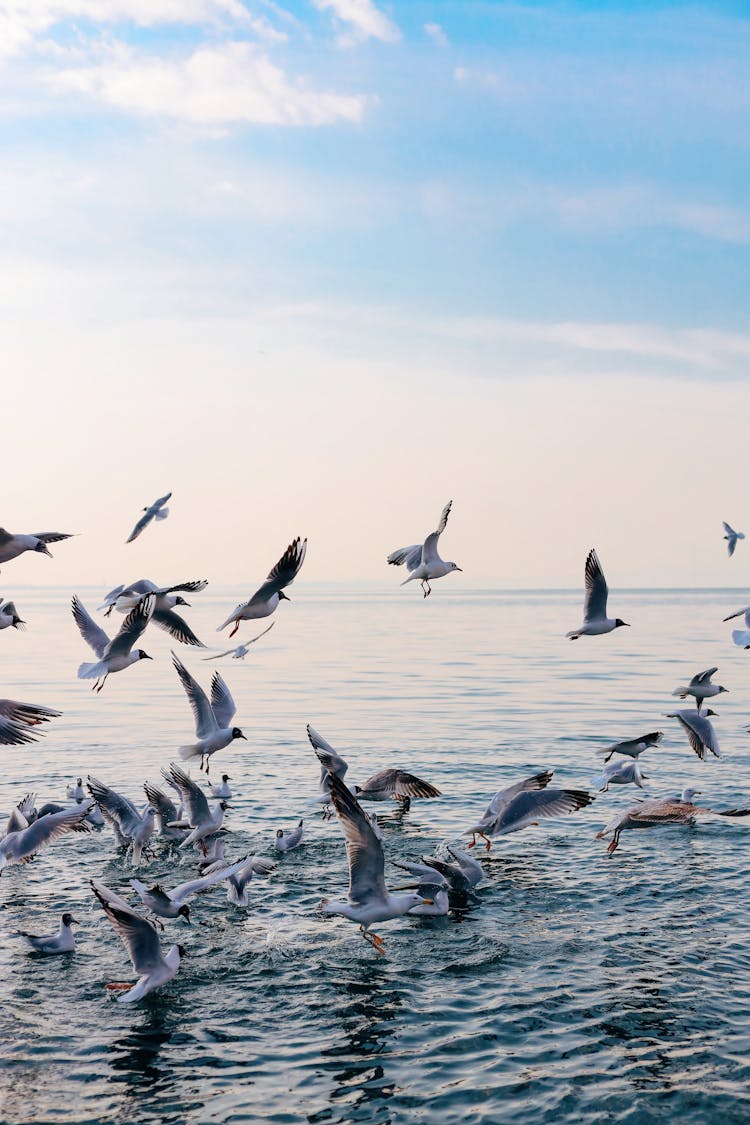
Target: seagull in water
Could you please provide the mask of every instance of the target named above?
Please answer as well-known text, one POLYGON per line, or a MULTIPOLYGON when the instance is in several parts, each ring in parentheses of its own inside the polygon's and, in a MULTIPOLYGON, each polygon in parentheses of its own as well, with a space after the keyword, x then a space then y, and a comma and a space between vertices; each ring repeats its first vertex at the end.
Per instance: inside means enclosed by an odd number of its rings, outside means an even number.
POLYGON ((126 541, 128 543, 134 541, 153 520, 161 521, 167 518, 169 511, 165 506, 171 497, 172 491, 159 498, 150 505, 143 509, 144 514, 138 521, 126 541))
POLYGON ((293 850, 298 847, 303 843, 304 821, 300 820, 296 828, 286 834, 283 829, 279 828, 276 832, 274 844, 276 850, 283 853, 293 850))
POLYGON ((711 682, 711 676, 719 670, 716 666, 695 675, 687 686, 678 687, 671 694, 684 700, 689 694, 695 697, 697 710, 700 710, 705 699, 712 698, 721 693, 725 693, 729 690, 720 685, 716 685, 711 682))
POLYGON ((722 521, 725 534, 723 538, 727 541, 727 546, 728 556, 731 557, 735 550, 738 540, 742 540, 746 537, 744 533, 735 531, 726 521, 722 521))
POLYGON ((235 739, 247 740, 241 728, 228 726, 236 711, 236 705, 226 684, 218 672, 214 673, 211 683, 211 701, 202 688, 173 653, 173 663, 188 697, 195 721, 197 742, 181 746, 178 752, 183 761, 199 756, 201 769, 205 769, 207 776, 209 771, 210 756, 229 745, 235 739))
POLYGON ((94 622, 75 594, 72 601, 73 615, 81 634, 99 658, 97 662, 80 664, 77 674, 79 678, 96 680, 92 690, 101 691, 109 675, 122 670, 143 659, 152 659, 143 649, 132 650, 135 643, 143 633, 153 612, 154 597, 150 594, 128 614, 116 636, 111 640, 100 626, 94 622))
POLYGON ((619 627, 629 625, 620 618, 608 618, 607 611, 608 587, 596 552, 593 548, 587 556, 585 570, 584 620, 582 625, 577 629, 567 633, 566 637, 574 640, 582 636, 592 636, 608 633, 619 627))
POLYGON ((655 827, 664 824, 675 824, 690 825, 697 815, 715 815, 729 817, 742 817, 750 815, 750 808, 727 810, 723 811, 696 806, 692 801, 692 797, 698 794, 699 790, 685 789, 680 800, 666 799, 647 800, 617 815, 601 830, 596 834, 596 839, 602 839, 613 833, 613 838, 606 851, 611 856, 618 847, 621 833, 626 830, 655 827))
POLYGON ((251 856, 240 870, 230 875, 227 880, 227 900, 236 906, 245 907, 249 906, 249 899, 247 888, 254 875, 268 876, 276 869, 276 864, 256 856, 251 856))
POLYGON ((665 717, 676 718, 686 732, 690 746, 701 760, 706 760, 708 750, 717 758, 721 758, 717 736, 709 717, 716 716, 716 712, 708 708, 703 715, 697 710, 683 710, 669 714, 665 717))
POLYGON ((211 796, 215 798, 230 800, 232 796, 232 792, 231 788, 228 784, 228 781, 231 780, 230 775, 224 773, 220 784, 211 785, 211 796))
POLYGON ((216 660, 231 655, 233 659, 244 659, 248 653, 249 647, 267 633, 273 628, 274 621, 265 630, 234 648, 206 657, 202 658, 204 660, 216 660))
POLYGON ((72 832, 84 832, 90 829, 85 822, 91 806, 89 801, 60 812, 37 818, 29 825, 10 832, 0 841, 0 872, 8 865, 25 863, 34 858, 39 851, 57 839, 72 832))
POLYGON ((574 812, 589 805, 594 799, 589 793, 579 790, 550 790, 546 788, 553 777, 553 771, 544 771, 500 791, 492 798, 479 823, 465 832, 473 837, 468 848, 475 847, 477 835, 485 840, 486 850, 491 848, 491 838, 519 831, 530 826, 537 826, 539 821, 574 812))
POLYGON ((191 830, 178 846, 182 849, 200 841, 202 850, 206 848, 203 842, 207 837, 218 833, 222 826, 225 810, 230 807, 225 801, 219 801, 213 813, 209 810, 208 800, 204 792, 179 766, 172 764, 168 770, 162 771, 165 778, 179 790, 185 811, 185 821, 172 827, 185 827, 191 830))
POLYGON ((263 583, 247 602, 240 604, 216 630, 221 631, 234 621, 234 627, 228 636, 232 637, 237 632, 241 621, 266 617, 275 612, 281 600, 292 600, 283 592, 284 588, 291 584, 297 576, 306 555, 307 539, 301 540, 298 536, 287 548, 283 555, 272 569, 263 583))
POLYGON ((155 989, 164 985, 176 975, 186 952, 182 946, 175 944, 162 956, 158 933, 153 925, 129 906, 125 901, 105 886, 92 880, 90 886, 103 908, 108 919, 122 940, 138 978, 134 984, 127 982, 114 982, 106 985, 107 990, 120 992, 118 1001, 128 1003, 137 1002, 155 989))
POLYGON ((600 749, 596 753, 605 758, 605 763, 608 763, 614 754, 621 754, 636 759, 645 751, 658 745, 662 740, 664 736, 663 732, 657 731, 632 739, 622 741, 600 749))
POLYGON ((230 866, 227 866, 198 878, 182 883, 170 891, 165 891, 158 883, 150 887, 138 880, 132 878, 131 885, 139 896, 148 910, 159 918, 172 919, 182 917, 190 924, 190 909, 186 902, 196 894, 204 891, 241 871, 248 861, 248 856, 230 866))
POLYGON ((12 627, 16 629, 23 629, 27 623, 18 615, 15 605, 12 601, 4 601, 0 597, 0 630, 12 627))
POLYGON ((438 555, 438 539, 445 529, 452 505, 450 500, 443 509, 437 529, 426 537, 422 544, 415 544, 392 552, 386 559, 389 564, 399 566, 405 564, 410 574, 401 584, 402 586, 413 580, 420 581, 425 599, 431 592, 430 582, 453 572, 463 570, 455 562, 445 561, 438 555))
POLYGON ((75 951, 75 940, 71 925, 78 922, 71 913, 67 912, 62 915, 59 929, 53 934, 37 936, 20 930, 19 935, 25 939, 32 951, 44 954, 61 954, 75 951))
POLYGON ((745 629, 733 630, 732 637, 734 644, 745 649, 750 648, 750 606, 746 606, 725 617, 722 621, 726 622, 741 616, 744 616, 745 629))
POLYGON ((414 892, 394 894, 388 892, 384 877, 384 855, 382 846, 375 834, 369 819, 352 793, 336 775, 331 775, 330 795, 346 840, 349 870, 349 891, 347 900, 323 900, 320 907, 322 913, 340 915, 359 924, 362 937, 384 956, 383 939, 369 930, 371 925, 405 915, 417 905, 433 905, 432 900, 414 892))
POLYGON ((105 616, 109 616, 114 608, 123 613, 127 613, 134 608, 149 594, 155 594, 154 609, 152 615, 153 622, 183 644, 201 647, 205 647, 181 616, 174 612, 176 606, 191 606, 178 591, 196 593, 202 591, 208 584, 207 580, 192 580, 168 587, 159 587, 149 579, 141 579, 127 587, 120 585, 108 593, 99 609, 106 609, 105 616))
POLYGON ((0 699, 0 744, 11 745, 20 745, 34 742, 43 732, 35 730, 38 725, 60 716, 61 712, 41 706, 8 699, 0 699))
POLYGON ((47 544, 63 541, 73 536, 67 533, 46 532, 31 534, 11 534, 5 528, 0 528, 0 563, 8 562, 22 554, 29 551, 52 557, 47 544))

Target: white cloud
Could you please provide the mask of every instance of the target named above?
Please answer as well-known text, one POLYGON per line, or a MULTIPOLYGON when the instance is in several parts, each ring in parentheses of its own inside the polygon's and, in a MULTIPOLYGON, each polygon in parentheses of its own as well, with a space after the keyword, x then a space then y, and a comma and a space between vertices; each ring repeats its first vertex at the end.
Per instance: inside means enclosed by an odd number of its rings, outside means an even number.
POLYGON ((233 40, 220 45, 200 48, 184 59, 169 59, 144 55, 122 44, 117 45, 102 62, 92 66, 70 68, 50 76, 49 81, 58 89, 85 94, 130 113, 158 117, 166 117, 202 126, 221 127, 242 123, 295 126, 317 126, 339 121, 360 122, 364 111, 365 97, 308 88, 302 81, 293 80, 252 43, 233 40))
POLYGON ((369 0, 313 0, 314 6, 322 11, 330 10, 338 20, 347 25, 347 31, 337 38, 341 46, 351 46, 371 38, 386 42, 397 42, 401 36, 397 26, 369 0))
POLYGON ((432 41, 439 46, 443 47, 447 45, 449 41, 444 29, 437 23, 429 22, 424 24, 424 28, 425 32, 432 41))

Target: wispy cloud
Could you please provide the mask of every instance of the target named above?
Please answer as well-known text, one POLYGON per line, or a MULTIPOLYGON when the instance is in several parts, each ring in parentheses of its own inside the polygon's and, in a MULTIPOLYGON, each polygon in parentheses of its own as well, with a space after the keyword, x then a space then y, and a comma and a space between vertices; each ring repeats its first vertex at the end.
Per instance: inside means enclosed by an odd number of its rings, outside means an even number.
POLYGON ((402 36, 395 23, 370 0, 313 0, 315 7, 322 11, 329 11, 347 28, 338 37, 339 44, 343 46, 352 46, 371 38, 387 43, 397 42, 402 36))
POLYGON ((49 76, 50 83, 59 90, 84 94, 129 113, 155 117, 164 117, 202 126, 224 127, 241 123, 290 126, 319 126, 341 121, 360 122, 367 100, 362 96, 315 89, 301 80, 294 80, 254 44, 244 41, 230 41, 214 46, 203 46, 185 58, 155 57, 122 44, 115 45, 102 60, 92 65, 65 69, 49 76))
POLYGON ((424 23, 424 30, 428 37, 437 45, 443 47, 448 45, 449 40, 443 28, 439 23, 431 22, 424 23))

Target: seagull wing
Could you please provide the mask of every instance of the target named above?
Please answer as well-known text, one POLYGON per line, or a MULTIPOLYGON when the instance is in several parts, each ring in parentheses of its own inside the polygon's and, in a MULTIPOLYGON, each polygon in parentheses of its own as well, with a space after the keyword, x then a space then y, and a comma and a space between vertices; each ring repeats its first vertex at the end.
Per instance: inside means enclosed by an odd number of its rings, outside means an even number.
POLYGON ((150 508, 157 510, 161 508, 168 502, 172 495, 171 491, 154 501, 150 508))
POLYGON ((18 862, 26 863, 42 849, 54 841, 72 832, 89 832, 89 826, 84 822, 92 807, 91 802, 85 802, 72 808, 38 818, 27 828, 6 837, 0 847, 6 855, 10 855, 18 862))
POLYGON ((181 592, 196 593, 203 591, 208 584, 208 580, 205 579, 201 580, 190 580, 162 589, 161 593, 165 594, 181 592))
POLYGON ((154 518, 154 512, 148 509, 137 522, 126 541, 126 544, 134 541, 143 531, 154 518))
POLYGON ((168 895, 172 903, 180 905, 188 900, 192 896, 213 886, 236 874, 248 864, 248 856, 232 865, 216 870, 205 876, 185 882, 175 887, 168 895))
POLYGON ((219 725, 208 697, 203 689, 176 656, 172 653, 173 663, 185 690, 192 709, 198 738, 204 738, 217 730, 219 725))
POLYGON ((368 817, 346 785, 336 775, 330 775, 331 799, 336 811, 345 837, 349 864, 349 896, 351 901, 362 904, 374 901, 386 901, 387 893, 384 876, 384 855, 382 846, 375 833, 368 817))
POLYGON ((421 561, 426 564, 439 561, 439 557, 437 547, 439 538, 446 526, 448 518, 452 505, 452 501, 449 501, 443 509, 437 529, 425 538, 421 554, 421 561))
POLYGON ((723 619, 724 623, 738 617, 745 615, 746 620, 746 624, 750 624, 747 619, 747 616, 750 612, 750 606, 746 606, 732 613, 723 619))
POLYGON ((156 598, 154 594, 149 594, 136 605, 125 618, 118 633, 110 643, 105 655, 106 657, 125 656, 130 653, 135 643, 140 638, 153 614, 156 598))
POLYGON ((607 607, 608 587, 596 552, 593 548, 586 559, 585 572, 584 622, 605 619, 607 614, 607 607))
POLYGON ((192 829, 210 820, 210 812, 206 795, 200 787, 176 764, 171 764, 169 771, 164 771, 166 777, 175 784, 181 795, 187 818, 192 829))
POLYGON ((554 790, 547 789, 537 792, 527 791, 516 795, 501 809, 494 823, 488 825, 486 830, 489 835, 508 834, 522 829, 542 819, 552 818, 574 812, 589 805, 594 799, 588 792, 577 790, 554 790))
POLYGON ((116 822, 123 836, 131 838, 140 826, 142 819, 135 806, 128 798, 107 786, 95 777, 89 775, 87 779, 87 787, 103 815, 111 821, 116 822))
POLYGON ((265 601, 275 593, 278 593, 293 582, 301 567, 306 554, 307 544, 307 538, 301 541, 298 536, 286 549, 284 553, 269 573, 264 583, 256 592, 250 600, 265 601))
POLYGON ((163 961, 158 934, 154 926, 132 908, 116 904, 111 897, 107 898, 93 881, 92 888, 103 908, 108 919, 123 941, 135 971, 140 976, 149 976, 163 961))
POLYGON ((387 562, 392 565, 402 565, 405 563, 408 570, 413 571, 421 564, 423 544, 414 544, 407 547, 401 548, 396 550, 387 556, 387 562))
POLYGON ((311 744, 321 764, 322 769, 321 780, 328 774, 335 775, 342 780, 348 769, 348 763, 341 757, 337 753, 317 731, 308 724, 306 729, 311 744))
POLYGON ((543 771, 496 793, 490 802, 484 814, 484 819, 496 816, 500 809, 519 793, 545 789, 553 777, 554 771, 543 771))
POLYGON ((40 540, 46 544, 59 542, 74 536, 68 533, 48 532, 41 532, 39 533, 32 533, 34 537, 40 540))
POLYGON ((173 801, 159 788, 146 782, 144 789, 148 802, 154 808, 162 826, 166 827, 173 821, 177 820, 177 808, 173 801))
POLYGON ((98 658, 102 659, 110 643, 110 639, 101 627, 96 624, 76 595, 74 595, 71 602, 74 619, 84 639, 93 650, 98 658))
POLYGON ((441 795, 441 791, 432 785, 409 773, 398 769, 383 769, 368 779, 361 788, 363 794, 381 793, 394 797, 434 798, 441 795))
POLYGON ((170 609, 154 609, 153 618, 154 623, 167 632, 175 639, 184 644, 199 647, 206 647, 182 618, 177 613, 170 609))
POLYGON ((104 600, 101 606, 97 607, 100 610, 113 606, 116 602, 118 597, 125 591, 125 584, 120 584, 105 595, 104 600))
POLYGON ((694 675, 690 682, 690 686, 704 685, 710 683, 712 675, 718 671, 718 667, 713 667, 694 675))
POLYGON ((673 717, 677 717, 686 733, 690 746, 701 760, 706 760, 706 750, 710 751, 716 758, 721 758, 720 750, 716 733, 709 719, 701 715, 697 712, 679 712, 673 717))
POLYGON ((236 712, 236 705, 228 687, 219 673, 215 671, 211 684, 211 706, 217 722, 221 727, 228 727, 236 712))

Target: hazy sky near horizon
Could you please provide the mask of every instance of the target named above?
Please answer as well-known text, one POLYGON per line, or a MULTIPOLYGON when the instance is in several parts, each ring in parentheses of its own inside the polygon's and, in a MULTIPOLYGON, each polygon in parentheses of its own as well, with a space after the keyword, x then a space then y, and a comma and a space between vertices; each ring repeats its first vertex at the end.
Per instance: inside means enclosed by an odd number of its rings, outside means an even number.
POLYGON ((309 536, 306 578, 400 581, 383 557, 432 530, 447 498, 455 503, 441 551, 465 569, 438 585, 577 586, 587 550, 596 544, 611 586, 742 585, 750 567, 750 538, 727 560, 721 520, 750 532, 746 428, 750 413, 748 286, 750 259, 750 18, 742 4, 391 2, 315 0, 0 0, 0 309, 5 417, 0 459, 5 481, 0 523, 12 531, 75 530, 81 537, 52 548, 55 562, 27 556, 1 568, 0 595, 26 582, 111 585, 145 575, 161 582, 205 576, 249 594, 294 535, 309 536), (143 506, 172 488, 172 516, 126 548, 124 541, 143 506))

